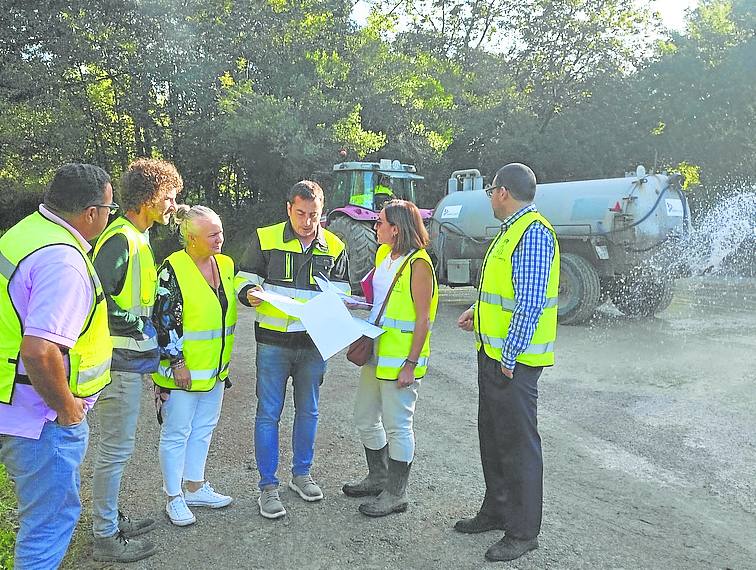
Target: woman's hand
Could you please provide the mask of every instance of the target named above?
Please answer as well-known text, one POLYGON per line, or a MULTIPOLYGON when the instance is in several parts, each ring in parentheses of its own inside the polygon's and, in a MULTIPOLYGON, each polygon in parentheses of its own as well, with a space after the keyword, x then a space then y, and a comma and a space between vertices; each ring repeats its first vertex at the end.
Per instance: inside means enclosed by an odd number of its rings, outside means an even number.
POLYGON ((191 390, 191 377, 190 372, 185 365, 182 365, 174 368, 172 367, 174 382, 178 388, 186 390, 191 390))
POLYGON ((404 388, 410 386, 415 383, 414 370, 415 367, 409 363, 405 363, 401 369, 398 376, 397 381, 397 388, 404 388))
POLYGON ((366 300, 364 296, 357 296, 353 295, 349 297, 352 300, 344 299, 344 303, 348 309, 370 309, 370 307, 366 305, 366 300))

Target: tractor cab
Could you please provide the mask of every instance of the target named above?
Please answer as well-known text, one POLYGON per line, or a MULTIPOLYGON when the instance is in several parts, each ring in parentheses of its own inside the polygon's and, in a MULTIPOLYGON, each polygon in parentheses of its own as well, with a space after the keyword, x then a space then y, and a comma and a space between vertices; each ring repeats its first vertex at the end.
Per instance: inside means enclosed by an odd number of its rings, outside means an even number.
MULTIPOLYGON (((416 171, 415 165, 404 164, 397 160, 382 159, 377 162, 344 162, 334 165, 331 189, 326 199, 326 203, 330 209, 324 222, 325 226, 345 243, 349 260, 349 279, 354 293, 361 293, 360 281, 373 267, 377 246, 376 235, 374 227, 380 211, 386 201, 395 198, 415 202, 416 194, 416 182, 423 179, 416 171)), ((421 209, 420 214, 423 219, 429 219, 433 211, 421 209)))
POLYGON ((366 210, 379 211, 385 201, 394 198, 402 199, 415 202, 415 182, 424 178, 417 174, 414 165, 404 164, 397 160, 382 159, 378 162, 345 162, 334 165, 333 170, 334 177, 333 190, 328 202, 333 208, 341 208, 349 206, 355 206, 366 210))

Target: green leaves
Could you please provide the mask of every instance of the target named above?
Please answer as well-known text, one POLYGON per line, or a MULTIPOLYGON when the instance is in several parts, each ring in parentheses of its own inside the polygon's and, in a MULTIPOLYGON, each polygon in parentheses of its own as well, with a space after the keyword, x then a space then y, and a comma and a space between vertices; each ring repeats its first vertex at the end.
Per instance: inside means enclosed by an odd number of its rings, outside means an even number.
POLYGON ((336 144, 355 152, 360 159, 362 159, 369 154, 377 151, 384 147, 387 141, 387 137, 384 133, 367 131, 362 128, 362 123, 360 114, 362 109, 361 105, 357 104, 347 116, 334 123, 331 129, 333 139, 336 144))
POLYGON ((352 0, 186 0, 104 0, 95 4, 86 0, 50 1, 42 11, 33 3, 14 0, 0 14, 0 181, 18 188, 41 188, 62 161, 84 160, 103 165, 115 178, 137 156, 160 156, 176 161, 186 180, 187 200, 209 204, 244 223, 279 214, 285 190, 299 178, 318 178, 328 188, 328 176, 342 146, 361 159, 389 157, 416 164, 427 179, 425 205, 431 205, 452 169, 475 166, 488 174, 511 159, 530 163, 542 180, 615 176, 639 163, 688 171, 691 181, 697 166, 702 185, 724 176, 755 179, 754 86, 754 10, 749 0, 703 0, 689 18, 687 35, 661 35, 659 22, 635 0, 431 0, 377 1, 363 28, 351 20, 352 0))

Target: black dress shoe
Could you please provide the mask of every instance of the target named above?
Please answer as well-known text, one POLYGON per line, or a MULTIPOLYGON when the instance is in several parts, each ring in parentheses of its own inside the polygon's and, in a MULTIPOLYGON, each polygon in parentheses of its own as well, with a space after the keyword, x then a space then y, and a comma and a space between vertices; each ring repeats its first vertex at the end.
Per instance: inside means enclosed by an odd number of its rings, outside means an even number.
POLYGON ((502 539, 491 546, 484 555, 486 559, 492 561, 510 561, 518 558, 530 551, 538 548, 538 538, 524 539, 519 539, 511 537, 505 535, 502 539))
POLYGON ((503 522, 494 518, 483 515, 479 514, 471 518, 462 519, 456 522, 454 526, 454 529, 459 532, 469 534, 475 534, 495 530, 505 530, 503 522))

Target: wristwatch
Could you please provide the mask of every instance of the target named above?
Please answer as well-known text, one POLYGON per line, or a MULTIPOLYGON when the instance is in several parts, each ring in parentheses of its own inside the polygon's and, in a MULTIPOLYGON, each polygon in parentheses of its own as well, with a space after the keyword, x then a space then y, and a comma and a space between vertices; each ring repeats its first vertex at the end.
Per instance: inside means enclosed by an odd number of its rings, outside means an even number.
POLYGON ((417 366, 419 362, 415 361, 412 360, 408 358, 404 361, 403 365, 405 365, 410 364, 413 368, 417 366))

